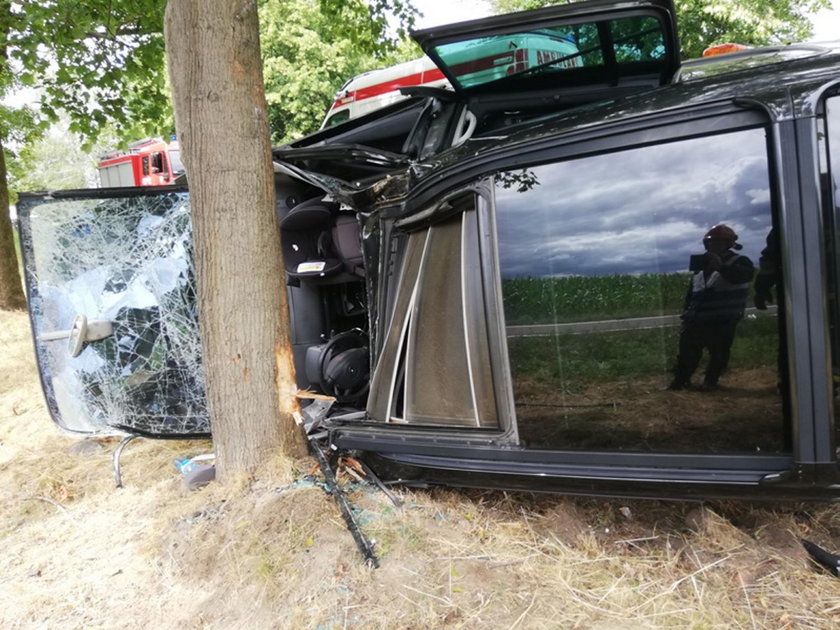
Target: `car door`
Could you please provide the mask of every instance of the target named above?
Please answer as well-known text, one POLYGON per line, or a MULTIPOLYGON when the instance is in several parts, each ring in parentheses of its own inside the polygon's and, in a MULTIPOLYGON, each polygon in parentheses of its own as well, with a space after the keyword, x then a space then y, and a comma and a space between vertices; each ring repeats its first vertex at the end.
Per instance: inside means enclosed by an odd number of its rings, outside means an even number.
POLYGON ((453 90, 415 86, 403 89, 404 94, 417 97, 320 131, 289 144, 290 152, 274 152, 277 160, 307 160, 304 169, 335 176, 363 187, 366 178, 380 179, 386 172, 395 172, 409 160, 425 160, 474 138, 506 132, 512 125, 598 101, 630 95, 672 82, 680 64, 673 0, 590 0, 420 30, 411 34, 450 82, 453 90))
POLYGON ((99 435, 130 433, 156 437, 208 436, 209 424, 204 392, 192 256, 189 196, 184 187, 107 189, 21 194, 18 205, 22 251, 37 362, 49 410, 56 424, 69 433, 99 435))
POLYGON ((460 96, 505 92, 511 96, 531 94, 549 89, 556 92, 603 88, 605 96, 627 87, 669 83, 679 66, 679 44, 676 28, 673 0, 638 0, 632 1, 592 0, 559 5, 537 10, 496 16, 485 19, 430 28, 412 33, 413 38, 435 62, 460 96))

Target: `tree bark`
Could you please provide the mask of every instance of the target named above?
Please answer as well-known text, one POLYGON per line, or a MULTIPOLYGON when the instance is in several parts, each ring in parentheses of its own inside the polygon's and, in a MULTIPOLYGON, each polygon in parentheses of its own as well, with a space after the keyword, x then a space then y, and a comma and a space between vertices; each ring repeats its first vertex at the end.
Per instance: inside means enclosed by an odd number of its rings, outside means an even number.
MULTIPOLYGON (((6 138, 4 129, 3 136, 0 140, 0 310, 17 310, 26 308, 26 300, 22 286, 15 246, 13 230, 9 214, 9 197, 7 173, 4 149, 2 143, 6 138)), ((8 41, 11 24, 11 3, 7 1, 0 2, 0 32, 3 42, 8 41)), ((0 74, 8 72, 8 49, 4 42, 0 47, 0 74)))
POLYGON ((256 0, 168 0, 165 19, 165 35, 177 130, 189 181, 194 234, 199 312, 205 376, 219 479, 224 480, 234 473, 249 472, 276 452, 296 457, 305 453, 303 434, 292 419, 297 407, 281 249, 275 211, 275 192, 259 41, 256 0))
POLYGON ((9 199, 7 174, 4 149, 0 142, 0 310, 17 310, 26 308, 26 300, 22 286, 15 246, 13 230, 9 214, 9 199))

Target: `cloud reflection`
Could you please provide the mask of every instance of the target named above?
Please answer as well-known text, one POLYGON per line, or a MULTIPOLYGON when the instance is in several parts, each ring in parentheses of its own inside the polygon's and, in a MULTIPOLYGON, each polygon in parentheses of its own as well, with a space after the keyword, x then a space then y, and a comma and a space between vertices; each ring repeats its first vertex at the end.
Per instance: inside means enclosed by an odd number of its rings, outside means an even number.
POLYGON ((535 167, 528 169, 539 184, 523 190, 496 185, 496 206, 502 269, 504 277, 665 273, 686 271, 690 254, 702 252, 701 238, 716 223, 728 223, 738 234, 744 253, 756 263, 771 225, 770 196, 765 134, 763 129, 752 129, 714 136, 677 141, 535 167))

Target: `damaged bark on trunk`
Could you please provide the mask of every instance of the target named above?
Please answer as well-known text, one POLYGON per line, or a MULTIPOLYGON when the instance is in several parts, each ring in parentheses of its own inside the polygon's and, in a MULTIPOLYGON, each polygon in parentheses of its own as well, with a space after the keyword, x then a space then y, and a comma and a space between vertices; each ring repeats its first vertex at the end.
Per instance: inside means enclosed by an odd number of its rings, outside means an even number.
POLYGON ((166 11, 165 32, 177 130, 188 175, 194 232, 199 314, 210 413, 218 471, 222 480, 233 473, 252 470, 277 451, 296 457, 305 453, 303 436, 293 419, 294 372, 288 357, 291 353, 282 257, 274 205, 275 193, 258 32, 257 3, 253 0, 169 0, 166 11))

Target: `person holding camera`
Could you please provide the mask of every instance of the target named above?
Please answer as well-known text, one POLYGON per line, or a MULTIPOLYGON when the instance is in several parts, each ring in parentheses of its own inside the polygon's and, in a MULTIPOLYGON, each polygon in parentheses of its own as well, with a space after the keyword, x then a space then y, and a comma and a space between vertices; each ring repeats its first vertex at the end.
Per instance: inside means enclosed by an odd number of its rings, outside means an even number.
POLYGON ((752 262, 747 256, 734 253, 743 247, 737 242, 738 237, 732 228, 724 224, 719 224, 712 227, 703 237, 704 254, 691 257, 690 269, 693 273, 686 296, 679 341, 679 347, 673 379, 668 388, 672 390, 687 389, 690 385, 692 376, 700 362, 704 349, 708 352, 709 358, 701 391, 718 389, 720 377, 727 367, 737 324, 743 317, 749 293, 749 285, 756 271, 752 262))

